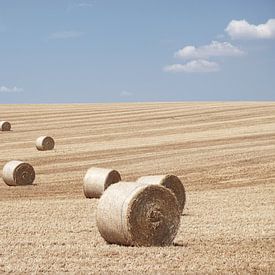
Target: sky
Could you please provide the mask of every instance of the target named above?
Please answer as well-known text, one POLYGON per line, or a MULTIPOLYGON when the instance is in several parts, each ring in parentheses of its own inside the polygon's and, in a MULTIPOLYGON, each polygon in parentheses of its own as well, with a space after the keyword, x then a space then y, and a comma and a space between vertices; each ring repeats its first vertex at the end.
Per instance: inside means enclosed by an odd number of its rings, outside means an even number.
POLYGON ((255 100, 271 101, 275 100, 275 0, 114 0, 0 0, 0 103, 75 103, 169 101, 202 101, 255 100))

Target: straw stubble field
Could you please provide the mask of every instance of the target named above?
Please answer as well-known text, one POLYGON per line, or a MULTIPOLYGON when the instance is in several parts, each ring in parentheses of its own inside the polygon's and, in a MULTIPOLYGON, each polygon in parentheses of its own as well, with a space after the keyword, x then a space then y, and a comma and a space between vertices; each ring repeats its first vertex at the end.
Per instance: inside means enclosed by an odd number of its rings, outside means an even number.
POLYGON ((9 187, 0 180, 0 272, 83 272, 96 273, 100 271, 129 272, 230 272, 241 273, 246 272, 275 273, 275 102, 233 103, 159 103, 72 105, 0 105, 0 119, 11 121, 13 132, 0 132, 0 169, 10 160, 19 159, 31 163, 37 172, 35 186, 9 187), (120 171, 123 180, 132 181, 141 176, 152 174, 175 174, 184 182, 187 193, 187 200, 179 232, 172 246, 143 248, 127 247, 106 244, 98 232, 95 221, 95 212, 98 200, 84 198, 82 187, 82 178, 90 166, 108 167, 120 171), (57 147, 52 151, 40 152, 35 147, 35 139, 42 135, 54 136, 57 147))

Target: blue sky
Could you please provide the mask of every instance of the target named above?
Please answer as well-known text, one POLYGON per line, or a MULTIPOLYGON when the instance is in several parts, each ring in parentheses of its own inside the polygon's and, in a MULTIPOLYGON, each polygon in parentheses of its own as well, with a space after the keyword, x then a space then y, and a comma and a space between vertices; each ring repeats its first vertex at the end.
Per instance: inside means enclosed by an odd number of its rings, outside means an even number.
POLYGON ((115 0, 50 0, 46 1, 32 0, 0 0, 0 103, 42 103, 156 101, 254 100, 275 100, 275 0, 165 0, 115 0))

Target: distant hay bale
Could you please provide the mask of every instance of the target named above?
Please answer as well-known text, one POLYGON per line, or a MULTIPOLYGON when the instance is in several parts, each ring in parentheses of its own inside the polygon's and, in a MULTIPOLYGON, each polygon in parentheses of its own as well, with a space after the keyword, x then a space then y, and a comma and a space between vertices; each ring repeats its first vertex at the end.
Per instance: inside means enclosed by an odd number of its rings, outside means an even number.
POLYGON ((37 137, 36 144, 36 148, 41 151, 52 150, 54 148, 55 144, 55 142, 53 138, 49 136, 42 136, 38 138, 37 137))
POLYGON ((5 121, 1 121, 0 124, 0 130, 3 131, 10 131, 11 129, 11 124, 9 122, 5 121))
POLYGON ((133 246, 163 246, 170 245, 173 241, 177 233, 180 223, 180 214, 178 202, 174 194, 168 189, 160 185, 145 185, 135 182, 120 182, 110 186, 103 194, 99 201, 96 216, 97 226, 102 237, 109 243, 133 246))
POLYGON ((5 183, 10 186, 25 185, 29 185, 33 183, 35 179, 35 172, 33 168, 30 164, 19 161, 14 160, 5 164, 2 175, 5 183))
POLYGON ((92 167, 87 172, 84 178, 84 183, 83 188, 85 197, 88 198, 99 198, 108 187, 112 184, 119 182, 121 179, 119 172, 115 170, 102 168, 92 167))
POLYGON ((186 199, 186 195, 184 186, 178 177, 174 175, 156 175, 152 176, 147 176, 141 177, 136 181, 143 184, 158 184, 163 186, 171 190, 175 195, 179 203, 179 207, 181 212, 183 211, 185 205, 186 199))

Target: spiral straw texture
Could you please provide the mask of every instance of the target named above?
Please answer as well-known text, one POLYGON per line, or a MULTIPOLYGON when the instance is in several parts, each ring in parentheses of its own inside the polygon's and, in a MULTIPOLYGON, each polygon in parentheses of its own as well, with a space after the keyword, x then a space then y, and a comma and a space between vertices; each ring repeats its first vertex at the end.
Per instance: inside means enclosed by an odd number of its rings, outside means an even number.
POLYGON ((100 199, 98 204, 96 218, 99 231, 101 235, 108 243, 112 243, 133 246, 163 246, 170 245, 173 241, 177 233, 180 223, 180 213, 177 200, 174 194, 168 189, 160 185, 145 185, 135 182, 120 182, 110 186, 104 193, 100 199))
POLYGON ((52 150, 54 148, 55 144, 55 142, 53 138, 49 136, 42 136, 38 138, 37 137, 36 144, 36 148, 41 151, 52 150))
POLYGON ((35 179, 35 172, 33 168, 30 164, 19 161, 14 160, 7 163, 5 165, 3 169, 3 174, 2 172, 4 182, 8 185, 12 186, 21 185, 29 185, 33 183, 35 179))
POLYGON ((10 131, 11 129, 11 124, 9 122, 5 121, 1 121, 0 124, 0 130, 3 131, 10 131))
POLYGON ((84 178, 84 183, 83 188, 84 194, 86 198, 99 198, 108 187, 112 184, 119 182, 121 179, 121 177, 118 171, 111 169, 92 167, 87 172, 84 178))
POLYGON ((186 201, 186 194, 184 186, 178 177, 174 175, 156 175, 152 176, 147 176, 141 177, 136 181, 142 184, 158 184, 163 186, 171 190, 175 195, 179 203, 180 211, 182 212, 184 208, 186 201))

